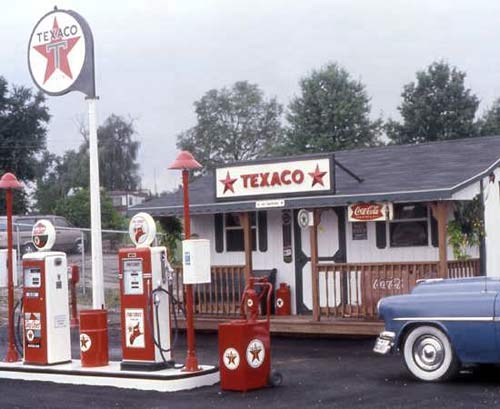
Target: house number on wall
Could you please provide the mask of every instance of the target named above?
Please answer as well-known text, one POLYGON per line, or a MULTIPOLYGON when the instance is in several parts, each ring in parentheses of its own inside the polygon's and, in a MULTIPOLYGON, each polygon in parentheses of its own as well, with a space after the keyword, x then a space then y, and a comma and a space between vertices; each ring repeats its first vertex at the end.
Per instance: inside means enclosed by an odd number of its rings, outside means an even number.
POLYGON ((384 279, 380 279, 376 278, 372 283, 372 289, 375 290, 401 290, 403 287, 403 283, 401 279, 400 278, 384 279))

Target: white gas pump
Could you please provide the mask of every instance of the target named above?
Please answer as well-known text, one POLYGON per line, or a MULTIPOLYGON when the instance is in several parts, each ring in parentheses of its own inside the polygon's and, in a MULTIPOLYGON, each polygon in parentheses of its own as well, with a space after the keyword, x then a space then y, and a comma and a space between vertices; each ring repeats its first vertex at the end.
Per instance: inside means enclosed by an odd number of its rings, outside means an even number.
POLYGON ((50 251, 55 241, 56 232, 53 225, 47 220, 40 220, 34 225, 32 235, 33 243, 39 252, 24 254, 22 263, 23 276, 23 306, 22 311, 24 324, 23 347, 25 364, 49 365, 67 362, 71 360, 71 348, 69 312, 67 263, 66 254, 62 252, 50 251))

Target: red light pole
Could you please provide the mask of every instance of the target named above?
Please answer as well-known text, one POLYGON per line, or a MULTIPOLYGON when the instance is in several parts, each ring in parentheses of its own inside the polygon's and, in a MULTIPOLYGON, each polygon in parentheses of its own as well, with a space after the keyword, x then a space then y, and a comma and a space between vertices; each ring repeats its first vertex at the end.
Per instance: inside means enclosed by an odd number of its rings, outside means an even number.
POLYGON ((6 202, 7 224, 8 258, 7 256, 8 276, 8 331, 9 341, 8 350, 4 361, 9 362, 15 362, 19 360, 19 356, 14 343, 14 319, 13 315, 14 303, 13 263, 12 253, 13 245, 12 220, 13 194, 13 189, 22 189, 22 184, 17 179, 15 175, 11 173, 5 173, 0 180, 0 189, 6 189, 6 202))
MULTIPOLYGON (((194 158, 190 152, 186 151, 181 151, 174 162, 169 167, 169 169, 182 170, 183 190, 184 231, 184 239, 187 240, 190 238, 190 221, 189 198, 189 169, 200 169, 202 166, 194 158)), ((193 318, 193 289, 192 284, 185 284, 186 304, 186 321, 187 343, 187 353, 185 367, 185 372, 195 372, 200 370, 195 349, 195 338, 193 318)))

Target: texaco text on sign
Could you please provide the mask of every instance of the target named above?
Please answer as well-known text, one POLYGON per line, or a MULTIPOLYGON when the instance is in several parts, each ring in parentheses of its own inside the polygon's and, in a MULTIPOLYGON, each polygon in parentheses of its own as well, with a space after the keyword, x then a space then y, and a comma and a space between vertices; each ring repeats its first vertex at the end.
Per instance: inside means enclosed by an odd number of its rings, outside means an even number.
POLYGON ((248 196, 261 196, 278 194, 282 195, 302 193, 328 192, 333 191, 332 160, 331 156, 322 158, 283 162, 254 164, 216 168, 216 198, 221 199, 248 196))

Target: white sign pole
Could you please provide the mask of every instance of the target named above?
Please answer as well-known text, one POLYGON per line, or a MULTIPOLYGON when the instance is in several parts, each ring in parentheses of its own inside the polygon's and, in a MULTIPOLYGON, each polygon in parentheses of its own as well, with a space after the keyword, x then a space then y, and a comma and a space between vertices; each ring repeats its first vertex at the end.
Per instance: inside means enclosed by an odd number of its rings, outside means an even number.
POLYGON ((94 68, 94 44, 91 30, 84 18, 72 10, 60 10, 55 7, 53 11, 49 12, 40 19, 33 30, 30 39, 28 50, 28 63, 31 75, 38 88, 48 95, 59 96, 74 91, 79 91, 87 95, 89 107, 89 145, 90 167, 91 230, 92 276, 93 306, 96 310, 105 308, 104 291, 101 226, 100 192, 98 154, 95 81, 94 68))
POLYGON ((97 98, 87 98, 89 110, 89 146, 90 168, 90 191, 91 213, 91 242, 92 264, 92 300, 94 309, 105 309, 103 266, 102 249, 101 219, 100 190, 98 152, 97 130, 96 107, 96 102, 97 98))

